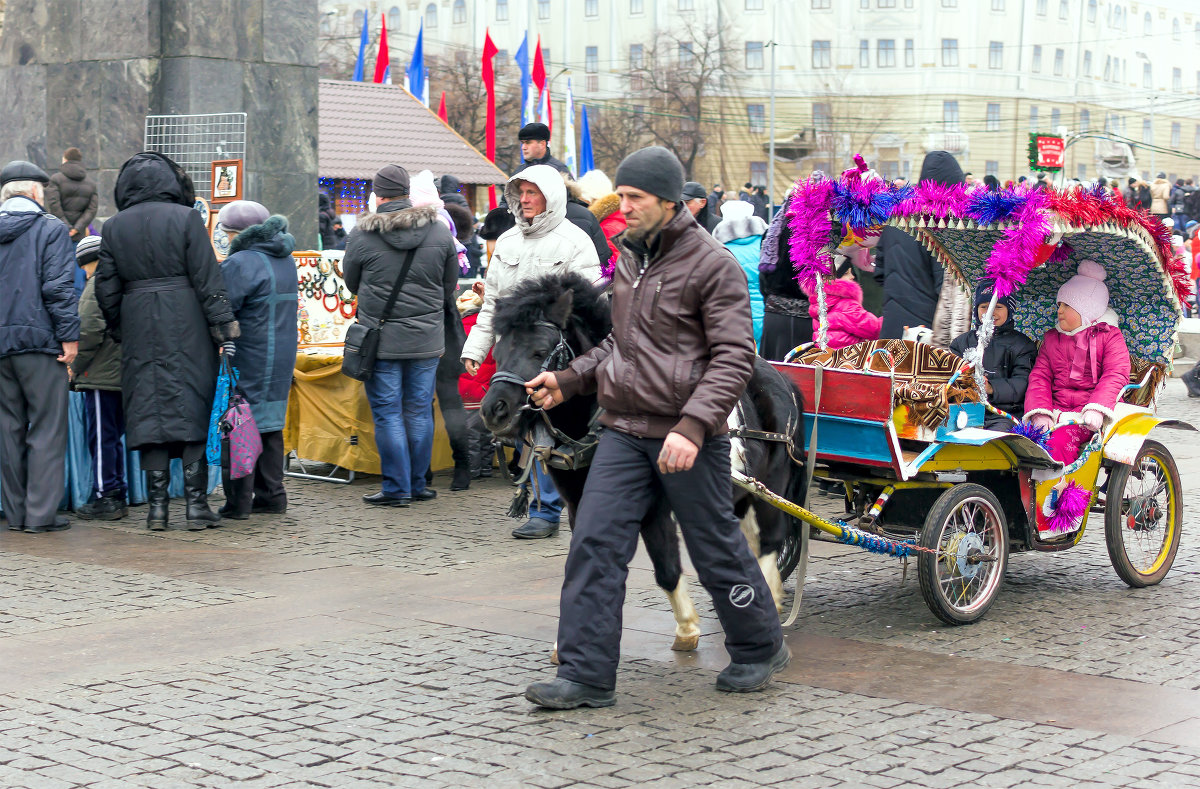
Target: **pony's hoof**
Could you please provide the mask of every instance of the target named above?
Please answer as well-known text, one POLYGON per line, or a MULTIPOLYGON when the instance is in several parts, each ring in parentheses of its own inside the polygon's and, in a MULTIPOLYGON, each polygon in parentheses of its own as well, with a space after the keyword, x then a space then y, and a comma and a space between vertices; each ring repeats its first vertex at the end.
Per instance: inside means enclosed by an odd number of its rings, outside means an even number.
POLYGON ((550 659, 551 664, 555 665, 559 665, 559 659, 557 649, 553 649, 551 654, 550 659))
POLYGON ((673 651, 693 651, 698 648, 699 640, 699 636, 676 636, 672 648, 673 651))

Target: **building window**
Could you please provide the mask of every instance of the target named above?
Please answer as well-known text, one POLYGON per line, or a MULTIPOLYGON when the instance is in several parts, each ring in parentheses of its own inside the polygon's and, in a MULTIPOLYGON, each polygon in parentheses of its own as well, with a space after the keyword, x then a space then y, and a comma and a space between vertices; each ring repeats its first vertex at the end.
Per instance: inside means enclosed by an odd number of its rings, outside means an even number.
POLYGON ((958 3, 957 4, 957 0, 941 0, 941 4, 943 8, 956 8, 958 3))
POLYGON ((896 0, 878 0, 878 7, 886 9, 896 8, 896 0))
POLYGON ((1064 71, 1065 51, 1060 48, 1055 50, 1054 69, 1054 76, 1063 76, 1064 71))
POLYGON ((585 87, 586 91, 593 93, 598 92, 599 88, 599 80, 597 74, 586 74, 585 87))
POLYGON ((764 4, 763 0, 745 0, 745 9, 748 10, 760 11, 764 9, 764 4))
POLYGON ((1083 73, 1085 77, 1092 77, 1092 52, 1089 50, 1085 50, 1083 60, 1083 73))
POLYGON ((388 22, 387 21, 389 31, 399 32, 401 28, 401 11, 399 7, 393 6, 388 12, 387 16, 388 22))
POLYGON ((1097 19, 1097 10, 1098 4, 1097 0, 1088 0, 1087 7, 1087 21, 1090 23, 1095 23, 1097 19))
POLYGON ((1181 41, 1182 37, 1182 32, 1180 20, 1178 18, 1174 18, 1172 24, 1172 38, 1176 41, 1181 41))
POLYGON ((636 15, 640 15, 644 13, 644 0, 630 0, 630 13, 636 15))
POLYGON ((1087 176, 1087 169, 1086 164, 1077 164, 1077 179, 1081 181, 1085 180, 1087 176))
POLYGON ((438 21, 438 10, 436 4, 431 3, 426 7, 424 23, 425 27, 429 29, 436 29, 438 21))
POLYGON ((550 17, 550 0, 538 0, 538 10, 537 15, 539 20, 548 20, 550 17))
POLYGON ((1172 90, 1175 92, 1182 92, 1182 72, 1181 68, 1172 68, 1172 90))
POLYGON ((1197 95, 1200 95, 1200 69, 1196 73, 1196 89, 1195 91, 1197 95))
POLYGON ((694 0, 678 0, 677 10, 682 11, 694 11, 694 0))
POLYGON ((1038 16, 1043 16, 1047 15, 1048 11, 1047 7, 1048 5, 1048 0, 1037 0, 1036 7, 1036 12, 1038 16))
POLYGON ((1103 77, 1104 81, 1111 81, 1112 77, 1112 56, 1106 56, 1106 60, 1103 77))
POLYGON ((1005 0, 991 0, 991 10, 996 11, 1003 12, 1005 9, 1005 0))
POLYGON ((1029 130, 1032 133, 1039 133, 1039 110, 1038 106, 1034 105, 1030 107, 1029 130))
POLYGON ((452 11, 452 22, 455 24, 462 24, 467 22, 467 12, 465 0, 455 0, 452 11))
POLYGON ((1003 43, 998 41, 991 41, 989 44, 989 69, 1001 69, 1003 66, 1003 43))
POLYGON ((630 68, 640 69, 644 67, 644 45, 640 44, 631 44, 629 50, 629 64, 630 68))
POLYGON ((1086 108, 1079 111, 1079 131, 1086 131, 1090 130, 1090 112, 1086 108))
POLYGON ((812 66, 814 69, 831 67, 831 42, 827 40, 816 41, 815 39, 812 43, 812 66))
POLYGON ((822 132, 827 132, 832 130, 832 122, 831 103, 812 103, 813 126, 816 130, 822 132))
POLYGON ((986 109, 986 131, 992 132, 995 131, 1000 131, 1000 103, 988 103, 986 109))
POLYGON ((831 0, 812 0, 811 7, 815 10, 826 10, 831 8, 831 0))
POLYGON ((1196 22, 1194 32, 1195 43, 1200 46, 1200 22, 1196 22))
POLYGON ((585 0, 585 16, 591 18, 598 17, 599 13, 598 4, 599 0, 585 0))
POLYGON ((870 63, 870 48, 868 40, 860 40, 859 53, 860 53, 859 62, 860 67, 869 67, 870 63))
POLYGON ((942 60, 942 66, 958 66, 958 43, 957 39, 942 38, 941 42, 942 60))
POLYGON ((585 47, 585 73, 594 73, 598 72, 598 47, 594 46, 585 47))
POLYGON ((1200 124, 1197 124, 1195 128, 1194 143, 1194 149, 1200 152, 1200 124))
POLYGON ((496 21, 507 21, 509 18, 509 9, 508 0, 497 0, 496 5, 496 21))
POLYGON ((914 6, 914 0, 904 0, 904 9, 912 9, 914 6))
POLYGON ((1061 123, 1061 113, 1059 108, 1052 108, 1050 119, 1050 133, 1055 134, 1061 123))
POLYGON ((1153 22, 1151 13, 1148 11, 1144 13, 1143 20, 1143 31, 1144 35, 1149 36, 1153 34, 1153 22))
POLYGON ((679 42, 678 49, 678 55, 680 66, 691 66, 695 61, 694 51, 692 42, 679 42))
POLYGON ((1153 142, 1152 121, 1148 118, 1143 118, 1142 125, 1142 142, 1149 144, 1153 142))
POLYGON ((870 7, 870 0, 860 0, 860 9, 864 10, 868 10, 870 7))
POLYGON ((913 67, 915 64, 915 54, 914 39, 905 39, 905 67, 913 67))
POLYGON ((1143 88, 1153 88, 1152 65, 1148 61, 1143 64, 1143 88))
POLYGON ((749 130, 751 133, 760 134, 765 132, 767 127, 766 120, 765 105, 761 104, 749 104, 746 106, 749 125, 749 130))
POLYGON ((1042 51, 1042 47, 1039 45, 1034 45, 1031 60, 1031 69, 1033 73, 1040 73, 1041 69, 1042 51))
POLYGON ((1178 149, 1181 145, 1181 124, 1177 122, 1171 123, 1171 128, 1170 147, 1178 149))
POLYGON ((877 42, 877 65, 880 67, 895 67, 895 41, 892 39, 879 39, 877 42))
POLYGON ((959 111, 958 102, 956 101, 943 101, 943 122, 946 130, 951 131, 957 130, 959 122, 959 111))
POLYGON ((765 186, 768 180, 767 171, 767 162, 750 162, 750 182, 756 186, 765 186))
POLYGON ((1060 0, 1059 11, 1059 18, 1063 20, 1068 19, 1069 15, 1069 0, 1060 0))
POLYGON ((748 69, 760 70, 764 68, 764 62, 763 41, 747 41, 745 44, 745 68, 748 69))
POLYGON ((990 175, 994 177, 999 177, 999 160, 985 160, 985 175, 990 175))

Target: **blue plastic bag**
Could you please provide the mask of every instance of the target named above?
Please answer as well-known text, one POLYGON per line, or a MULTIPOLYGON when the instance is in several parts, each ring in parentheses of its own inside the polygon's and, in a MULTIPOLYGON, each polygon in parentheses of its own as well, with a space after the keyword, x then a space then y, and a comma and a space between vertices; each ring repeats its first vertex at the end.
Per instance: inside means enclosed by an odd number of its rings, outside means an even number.
POLYGON ((220 420, 228 409, 231 390, 236 381, 236 375, 227 359, 222 356, 207 436, 206 452, 208 465, 213 466, 221 466, 221 439, 220 420))

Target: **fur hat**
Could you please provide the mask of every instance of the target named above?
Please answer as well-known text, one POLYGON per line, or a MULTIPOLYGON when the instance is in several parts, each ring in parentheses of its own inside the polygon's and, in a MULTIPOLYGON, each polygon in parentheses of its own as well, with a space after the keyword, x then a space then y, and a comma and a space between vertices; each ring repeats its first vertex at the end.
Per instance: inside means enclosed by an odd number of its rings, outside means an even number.
POLYGON ((604 172, 599 170, 590 170, 582 175, 577 182, 580 192, 581 199, 590 204, 614 191, 612 182, 604 172))
POLYGON ((1058 289, 1056 300, 1073 308, 1080 316, 1085 327, 1095 324, 1109 307, 1109 293, 1104 281, 1107 274, 1101 265, 1091 260, 1081 260, 1076 274, 1058 289))
POLYGON ((545 124, 534 122, 525 125, 519 130, 518 137, 519 141, 534 141, 536 140, 549 142, 551 138, 551 134, 550 130, 545 124))

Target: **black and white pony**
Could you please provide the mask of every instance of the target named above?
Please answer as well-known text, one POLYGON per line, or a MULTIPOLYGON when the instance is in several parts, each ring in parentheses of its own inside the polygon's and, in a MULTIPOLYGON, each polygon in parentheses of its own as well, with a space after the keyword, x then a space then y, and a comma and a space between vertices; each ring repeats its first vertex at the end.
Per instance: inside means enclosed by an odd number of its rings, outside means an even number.
MULTIPOLYGON (((574 357, 588 352, 607 337, 612 328, 608 298, 579 275, 552 275, 522 283, 496 304, 495 327, 500 338, 493 351, 498 371, 480 407, 485 426, 499 437, 521 441, 528 435, 534 447, 547 448, 556 444, 589 443, 598 407, 595 395, 576 397, 546 412, 527 407, 528 398, 522 382, 534 378, 540 371, 564 369, 574 357)), ((757 357, 751 380, 730 417, 732 467, 763 482, 767 487, 801 505, 804 501, 803 467, 792 460, 802 455, 803 439, 799 391, 767 362, 757 357)), ((699 618, 683 579, 676 523, 662 498, 647 513, 641 525, 641 535, 653 565, 656 583, 667 593, 676 622, 674 650, 685 651, 696 649, 700 633, 699 618)), ((736 512, 779 608, 781 604, 783 580, 799 560, 800 530, 806 527, 775 508, 730 485, 736 512)), ((566 470, 552 466, 548 468, 573 524, 588 472, 586 465, 566 470)))

